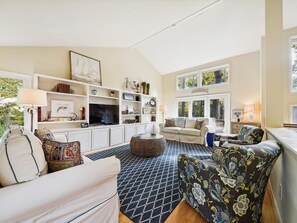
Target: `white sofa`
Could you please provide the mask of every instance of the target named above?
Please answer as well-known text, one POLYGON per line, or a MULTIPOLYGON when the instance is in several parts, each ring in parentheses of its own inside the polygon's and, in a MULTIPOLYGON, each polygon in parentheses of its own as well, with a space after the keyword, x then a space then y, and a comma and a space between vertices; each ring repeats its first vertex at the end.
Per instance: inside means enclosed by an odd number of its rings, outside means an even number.
POLYGON ((16 184, 0 188, 0 222, 80 222, 100 222, 117 223, 119 218, 119 199, 117 191, 117 176, 120 171, 120 162, 117 158, 113 157, 93 161, 83 156, 84 164, 41 176, 33 180, 23 183, 16 184))
POLYGON ((165 127, 165 124, 160 123, 160 134, 164 136, 166 140, 167 139, 170 140, 183 142, 187 143, 191 143, 200 144, 204 145, 205 141, 205 136, 209 129, 209 119, 207 118, 198 118, 199 121, 204 121, 202 126, 200 130, 196 129, 195 126, 196 119, 184 118, 174 118, 175 126, 173 127, 165 127))

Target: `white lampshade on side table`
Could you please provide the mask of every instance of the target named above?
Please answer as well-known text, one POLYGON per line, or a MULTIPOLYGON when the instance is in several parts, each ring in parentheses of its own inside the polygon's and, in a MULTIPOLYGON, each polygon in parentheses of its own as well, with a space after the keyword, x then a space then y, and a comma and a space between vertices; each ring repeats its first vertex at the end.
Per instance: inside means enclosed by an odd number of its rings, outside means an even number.
POLYGON ((46 92, 41 90, 24 88, 21 88, 18 90, 17 103, 24 106, 30 106, 30 108, 28 108, 27 112, 31 114, 31 132, 33 132, 33 114, 35 109, 36 111, 36 107, 40 107, 47 106, 47 96, 46 92))

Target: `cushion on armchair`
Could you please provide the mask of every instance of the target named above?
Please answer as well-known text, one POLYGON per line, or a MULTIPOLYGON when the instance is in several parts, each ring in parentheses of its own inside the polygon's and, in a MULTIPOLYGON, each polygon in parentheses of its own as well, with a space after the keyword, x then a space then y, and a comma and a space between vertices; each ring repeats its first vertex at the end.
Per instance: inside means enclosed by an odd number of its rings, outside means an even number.
POLYGON ((208 160, 202 160, 184 155, 180 155, 178 160, 179 180, 179 191, 183 198, 194 208, 199 212, 210 222, 259 222, 262 214, 262 205, 266 186, 273 166, 281 153, 281 149, 275 141, 270 140, 254 145, 230 147, 231 148, 217 148, 213 150, 212 159, 208 160))

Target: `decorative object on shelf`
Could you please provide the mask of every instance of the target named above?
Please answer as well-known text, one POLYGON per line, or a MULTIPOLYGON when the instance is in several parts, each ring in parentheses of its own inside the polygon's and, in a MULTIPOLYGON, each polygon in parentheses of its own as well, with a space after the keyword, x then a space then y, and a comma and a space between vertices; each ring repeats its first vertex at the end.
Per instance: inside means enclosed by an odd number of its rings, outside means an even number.
POLYGON ((156 109, 154 108, 152 108, 150 114, 156 114, 156 109))
POLYGON ((97 90, 95 89, 93 89, 92 92, 93 95, 97 95, 97 90))
POLYGON ((244 111, 243 109, 233 109, 232 112, 233 118, 237 119, 238 122, 240 122, 240 118, 242 118, 244 111))
POLYGON ((142 93, 145 94, 146 92, 146 82, 142 82, 141 84, 142 88, 142 93))
POLYGON ((150 106, 155 107, 156 106, 156 102, 154 98, 152 98, 152 100, 151 98, 149 102, 150 106))
POLYGON ((248 113, 249 117, 249 120, 252 121, 253 119, 253 114, 255 111, 255 105, 253 104, 249 105, 245 105, 244 108, 244 113, 248 113))
POLYGON ((122 116, 123 115, 127 114, 127 111, 121 111, 122 116))
POLYGON ((134 111, 133 106, 129 105, 127 105, 127 114, 134 114, 134 111))
POLYGON ((78 117, 76 113, 72 112, 71 114, 70 121, 74 121, 78 119, 78 117))
POLYGON ((70 54, 71 74, 72 80, 75 80, 88 83, 95 84, 102 86, 102 81, 101 68, 100 61, 78 53, 71 51, 70 50, 70 54))
POLYGON ((137 93, 139 93, 139 83, 135 82, 137 81, 132 81, 132 82, 127 79, 129 78, 126 78, 126 79, 122 86, 122 89, 128 91, 133 91, 137 93))
POLYGON ((140 96, 136 95, 138 96, 135 96, 135 101, 140 101, 140 96))
POLYGON ((145 107, 143 107, 143 114, 149 114, 150 113, 149 108, 145 107))
POLYGON ((70 93, 70 85, 60 83, 58 84, 57 85, 57 92, 66 93, 70 93))
POLYGON ((123 99, 125 100, 129 100, 133 101, 134 99, 134 98, 133 94, 123 93, 123 99))
POLYGON ((18 90, 17 103, 22 105, 25 106, 29 106, 31 107, 27 109, 27 112, 30 113, 31 117, 31 132, 33 132, 33 114, 36 109, 36 107, 40 107, 47 106, 47 96, 46 92, 41 90, 24 88, 21 88, 18 90))
POLYGON ((115 91, 110 91, 110 97, 114 97, 115 95, 115 91))
POLYGON ((84 120, 85 120, 85 107, 81 107, 80 109, 81 113, 81 119, 84 120))
POLYGON ((89 126, 90 125, 86 122, 82 122, 84 123, 81 123, 81 128, 88 128, 89 126))
POLYGON ((126 119, 122 122, 125 123, 129 123, 127 124, 135 123, 137 121, 134 119, 126 119))
POLYGON ((74 102, 72 101, 53 100, 52 100, 51 103, 51 116, 54 117, 71 117, 73 112, 74 112, 74 102))
POLYGON ((160 105, 159 110, 162 114, 162 118, 163 124, 165 122, 164 115, 167 110, 167 106, 165 105, 160 105))
POLYGON ((146 85, 146 94, 149 95, 150 93, 150 84, 148 82, 146 85))
POLYGON ((151 122, 155 122, 156 121, 156 117, 155 116, 151 116, 151 122))

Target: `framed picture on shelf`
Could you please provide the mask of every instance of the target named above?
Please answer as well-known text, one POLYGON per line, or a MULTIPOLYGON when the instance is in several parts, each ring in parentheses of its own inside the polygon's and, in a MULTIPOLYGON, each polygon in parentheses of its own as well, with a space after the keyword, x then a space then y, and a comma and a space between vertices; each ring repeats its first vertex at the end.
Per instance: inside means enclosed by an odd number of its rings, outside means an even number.
POLYGON ((51 117, 72 117, 74 110, 74 102, 72 101, 53 100, 52 100, 51 101, 51 117))
POLYGON ((101 68, 100 61, 78 53, 71 51, 70 52, 70 62, 71 76, 72 80, 74 80, 88 83, 92 84, 96 84, 102 86, 102 81, 101 68))
POLYGON ((134 99, 134 98, 133 94, 123 93, 123 99, 125 100, 129 100, 133 101, 134 99))

